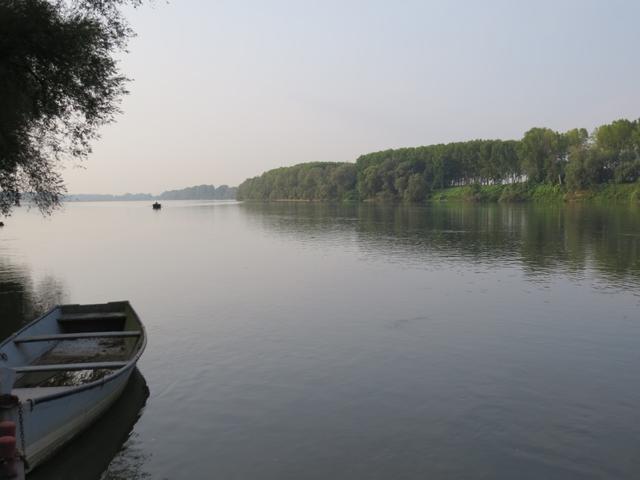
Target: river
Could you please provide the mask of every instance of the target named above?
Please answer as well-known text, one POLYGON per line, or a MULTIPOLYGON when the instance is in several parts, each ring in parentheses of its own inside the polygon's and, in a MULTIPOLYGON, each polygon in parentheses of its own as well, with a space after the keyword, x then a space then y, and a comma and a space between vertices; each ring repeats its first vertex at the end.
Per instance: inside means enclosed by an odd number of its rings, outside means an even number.
POLYGON ((0 336, 6 336, 56 303, 90 303, 129 299, 148 329, 149 344, 123 402, 35 478, 94 479, 222 479, 226 480, 343 479, 640 479, 640 381, 640 209, 626 206, 570 205, 434 205, 430 206, 338 205, 296 203, 174 202, 154 212, 148 202, 70 203, 50 218, 19 208, 0 231, 0 336))

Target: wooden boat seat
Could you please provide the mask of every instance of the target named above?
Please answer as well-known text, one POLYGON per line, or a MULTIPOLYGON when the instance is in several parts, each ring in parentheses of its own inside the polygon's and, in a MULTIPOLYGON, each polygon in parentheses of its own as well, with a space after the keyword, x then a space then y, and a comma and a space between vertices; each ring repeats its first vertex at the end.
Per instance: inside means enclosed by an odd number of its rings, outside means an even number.
POLYGON ((64 333, 79 333, 105 331, 123 331, 128 317, 125 312, 86 312, 84 313, 65 313, 61 314, 57 321, 64 333))
POLYGON ((39 372, 60 371, 72 371, 89 370, 110 369, 114 370, 126 366, 128 362, 96 362, 92 363, 79 363, 57 364, 33 365, 28 366, 12 367, 17 373, 22 374, 39 372))
POLYGON ((91 332, 64 334, 42 335, 18 338, 13 341, 17 344, 36 342, 61 341, 64 340, 92 339, 111 338, 121 338, 138 337, 142 335, 142 331, 118 331, 114 332, 91 332))
POLYGON ((80 322, 97 320, 97 321, 106 320, 125 320, 127 317, 126 313, 122 312, 97 312, 95 313, 71 313, 63 314, 58 318, 58 322, 62 323, 80 321, 80 322))

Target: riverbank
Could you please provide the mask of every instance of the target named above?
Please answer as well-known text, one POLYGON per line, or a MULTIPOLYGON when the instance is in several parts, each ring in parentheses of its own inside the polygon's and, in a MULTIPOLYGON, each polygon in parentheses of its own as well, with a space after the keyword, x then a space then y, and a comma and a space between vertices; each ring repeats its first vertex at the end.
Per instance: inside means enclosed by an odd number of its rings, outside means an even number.
POLYGON ((428 201, 434 202, 565 202, 593 201, 598 202, 640 202, 640 182, 624 184, 607 184, 595 186, 589 189, 574 191, 569 191, 564 186, 543 184, 533 185, 521 184, 499 185, 477 185, 454 187, 433 191, 428 197, 428 201))
POLYGON ((372 202, 377 203, 432 203, 456 202, 477 203, 512 203, 529 202, 552 203, 575 202, 618 203, 640 203, 640 182, 623 184, 607 184, 595 186, 589 189, 572 191, 563 186, 543 184, 531 185, 525 183, 504 185, 475 185, 463 186, 434 190, 428 193, 422 201, 405 201, 382 195, 375 198, 358 199, 356 194, 344 196, 342 200, 314 198, 309 199, 299 198, 276 198, 264 200, 245 199, 249 201, 316 203, 372 202))

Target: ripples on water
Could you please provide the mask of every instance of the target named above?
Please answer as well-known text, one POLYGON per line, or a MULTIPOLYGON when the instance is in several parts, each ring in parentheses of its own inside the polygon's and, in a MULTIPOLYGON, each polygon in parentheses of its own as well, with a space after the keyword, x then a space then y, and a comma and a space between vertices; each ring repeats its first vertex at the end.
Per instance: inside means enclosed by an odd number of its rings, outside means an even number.
MULTIPOLYGON (((166 202, 158 213, 145 203, 72 204, 46 221, 33 212, 18 211, 0 232, 0 333, 5 335, 53 304, 130 299, 149 329, 149 347, 140 365, 152 392, 144 414, 126 441, 144 401, 113 414, 93 438, 111 432, 106 462, 126 442, 102 478, 232 479, 392 479, 452 478, 529 479, 640 478, 637 362, 640 337, 640 214, 630 207, 502 205, 410 206, 166 202)), ((105 456, 88 467, 61 456, 56 466, 59 478, 99 478, 105 456)))

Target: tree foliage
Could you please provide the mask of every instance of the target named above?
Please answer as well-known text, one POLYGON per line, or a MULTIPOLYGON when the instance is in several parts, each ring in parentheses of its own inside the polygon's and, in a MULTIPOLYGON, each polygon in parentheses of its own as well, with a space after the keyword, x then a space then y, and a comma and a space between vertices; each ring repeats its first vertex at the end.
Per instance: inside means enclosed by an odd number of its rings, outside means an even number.
POLYGON ((268 200, 281 199, 332 200, 351 199, 373 199, 415 202, 425 201, 432 191, 457 186, 473 186, 529 183, 534 185, 545 184, 557 188, 580 189, 611 181, 620 183, 633 182, 640 179, 640 121, 618 120, 596 129, 590 136, 585 128, 578 128, 562 133, 546 128, 533 128, 526 132, 521 140, 479 140, 382 151, 360 156, 355 163, 309 163, 269 171, 240 185, 238 193, 240 199, 268 200))
POLYGON ((238 187, 237 199, 266 200, 329 200, 353 198, 356 182, 356 165, 347 163, 312 162, 271 170, 257 177, 246 180, 238 187))
POLYGON ((59 203, 64 187, 59 171, 59 161, 69 158, 85 158, 91 149, 91 143, 97 136, 99 127, 113 120, 118 110, 118 101, 126 92, 125 86, 127 79, 119 73, 115 54, 123 49, 133 33, 122 16, 121 9, 125 4, 139 5, 140 0, 3 0, 0 5, 0 213, 8 214, 12 207, 19 204, 22 194, 26 192, 44 212, 49 211, 59 203))
POLYGON ((164 200, 224 200, 235 199, 236 193, 236 188, 223 185, 216 187, 213 185, 200 185, 196 186, 188 187, 182 189, 166 191, 161 194, 158 198, 164 200))

